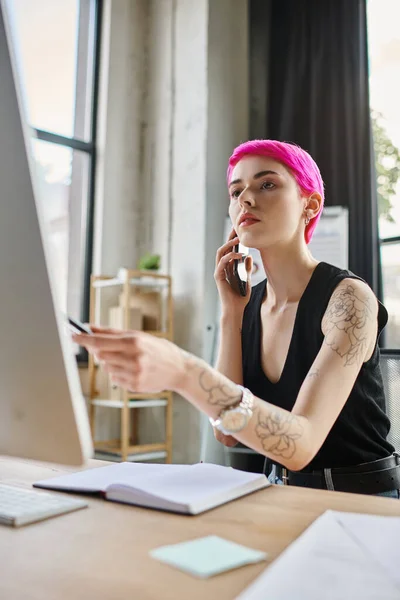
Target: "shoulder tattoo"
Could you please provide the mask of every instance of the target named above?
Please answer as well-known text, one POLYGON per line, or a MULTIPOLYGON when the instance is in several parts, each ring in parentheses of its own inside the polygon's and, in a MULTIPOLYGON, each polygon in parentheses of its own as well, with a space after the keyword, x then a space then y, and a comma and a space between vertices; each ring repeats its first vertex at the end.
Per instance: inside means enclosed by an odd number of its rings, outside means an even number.
POLYGON ((370 340, 369 336, 370 330, 369 326, 373 317, 371 298, 361 294, 354 285, 348 284, 338 288, 333 293, 322 321, 322 325, 325 336, 324 343, 340 356, 344 361, 344 366, 361 364, 364 359, 370 340))

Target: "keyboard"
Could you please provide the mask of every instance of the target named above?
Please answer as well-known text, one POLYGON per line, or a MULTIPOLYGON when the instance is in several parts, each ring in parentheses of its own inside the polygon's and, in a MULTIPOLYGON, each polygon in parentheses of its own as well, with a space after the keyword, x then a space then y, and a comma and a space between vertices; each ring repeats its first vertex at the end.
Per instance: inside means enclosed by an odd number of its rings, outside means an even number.
POLYGON ((87 507, 87 503, 83 501, 59 495, 33 491, 11 486, 4 484, 0 484, 0 524, 3 524, 17 527, 87 507))

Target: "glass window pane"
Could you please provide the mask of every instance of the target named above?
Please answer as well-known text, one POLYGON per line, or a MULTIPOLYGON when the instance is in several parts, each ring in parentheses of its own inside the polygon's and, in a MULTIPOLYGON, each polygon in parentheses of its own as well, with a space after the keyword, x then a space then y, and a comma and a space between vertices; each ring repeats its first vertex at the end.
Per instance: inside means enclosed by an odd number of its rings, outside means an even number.
POLYGON ((81 318, 82 287, 84 271, 84 257, 85 251, 87 206, 89 179, 89 166, 90 158, 87 154, 64 147, 34 139, 33 144, 33 151, 37 166, 39 195, 49 235, 51 255, 60 305, 63 311, 77 318, 81 318))
POLYGON ((17 58, 19 72, 30 124, 34 127, 69 137, 76 137, 86 140, 90 140, 92 72, 94 35, 93 37, 95 3, 89 0, 8 0, 7 6, 9 10, 13 37, 17 58))
POLYGON ((389 348, 400 348, 400 243, 394 244, 386 244, 381 247, 382 271, 384 298, 385 305, 389 313, 389 321, 385 331, 385 346, 389 348))
POLYGON ((400 88, 398 84, 400 69, 400 30, 398 26, 400 19, 400 2, 396 0, 368 0, 368 34, 370 77, 370 99, 372 119, 373 123, 379 207, 379 230, 381 239, 400 235, 400 88))

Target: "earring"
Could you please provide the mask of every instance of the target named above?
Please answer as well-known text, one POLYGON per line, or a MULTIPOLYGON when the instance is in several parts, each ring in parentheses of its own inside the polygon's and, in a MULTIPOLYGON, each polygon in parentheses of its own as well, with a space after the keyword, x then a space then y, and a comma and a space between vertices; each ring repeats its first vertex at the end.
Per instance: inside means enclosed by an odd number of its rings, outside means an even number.
POLYGON ((310 217, 310 211, 306 210, 305 211, 305 225, 307 226, 310 222, 311 218, 310 217))

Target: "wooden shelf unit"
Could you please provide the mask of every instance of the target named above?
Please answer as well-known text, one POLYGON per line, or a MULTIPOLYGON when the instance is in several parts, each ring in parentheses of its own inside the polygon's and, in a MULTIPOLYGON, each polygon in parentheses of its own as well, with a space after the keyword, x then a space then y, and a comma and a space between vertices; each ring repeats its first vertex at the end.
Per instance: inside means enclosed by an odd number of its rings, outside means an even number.
MULTIPOLYGON (((165 462, 170 463, 172 459, 172 440, 173 396, 172 392, 167 390, 156 394, 145 394, 133 393, 121 389, 121 400, 100 397, 100 393, 97 387, 97 376, 99 370, 92 355, 89 355, 89 416, 91 429, 96 455, 109 456, 111 460, 147 460, 165 458, 165 462), (164 407, 165 413, 165 439, 162 443, 138 444, 138 426, 139 422, 137 409, 153 408, 164 407), (96 425, 95 420, 97 407, 121 410, 120 438, 116 439, 100 441, 96 440, 96 425), (130 415, 134 410, 132 428, 130 415)), ((172 279, 169 275, 126 269, 122 269, 122 276, 92 275, 90 290, 90 323, 100 323, 97 317, 99 305, 98 296, 102 289, 119 286, 122 290, 123 298, 123 329, 129 329, 130 300, 136 289, 157 289, 163 292, 165 296, 163 300, 165 312, 161 330, 146 331, 146 333, 173 341, 173 314, 172 279)))

